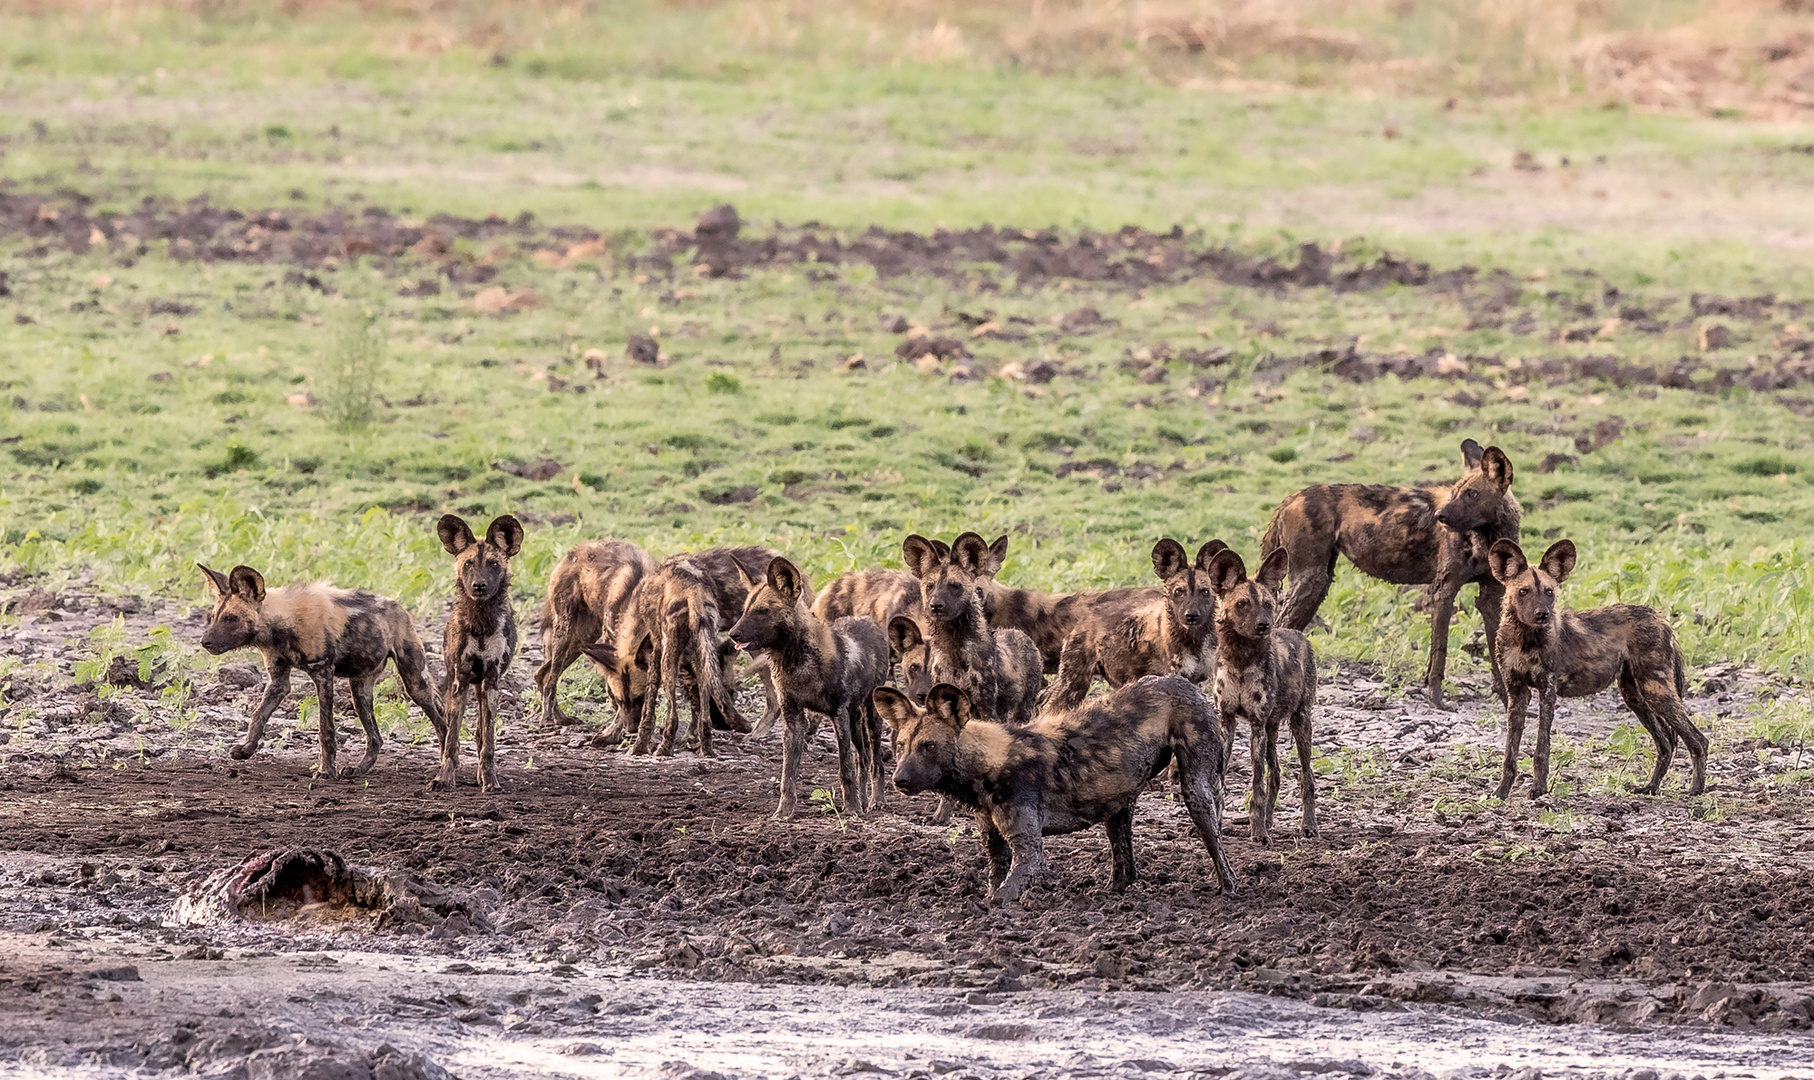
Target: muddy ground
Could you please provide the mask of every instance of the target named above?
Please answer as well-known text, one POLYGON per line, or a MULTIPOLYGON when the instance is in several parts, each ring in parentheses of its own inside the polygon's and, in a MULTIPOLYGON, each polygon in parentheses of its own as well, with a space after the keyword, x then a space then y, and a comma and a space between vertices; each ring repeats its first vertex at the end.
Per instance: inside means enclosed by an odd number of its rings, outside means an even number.
MULTIPOLYGON (((196 677, 197 718, 178 732, 161 716, 157 689, 96 690, 15 677, 0 735, 0 1059, 44 1066, 171 1067, 189 1042, 220 1037, 194 1066, 231 1071, 292 1044, 330 1030, 369 1073, 381 1042, 400 1048, 392 1066, 437 1047, 493 1046, 459 1059, 459 1075, 510 1075, 531 1065, 484 1054, 554 1053, 552 1040, 593 1041, 601 1050, 548 1058, 583 1076, 654 1070, 657 1019, 709 1069, 732 1075, 824 1071, 856 1057, 885 1072, 933 1069, 908 1029, 935 1034, 999 1025, 1015 1034, 961 1039, 937 1054, 989 1072, 1083 1075, 1146 1058, 1200 1071, 1356 1071, 1481 1075, 1554 1038, 1586 1055, 1573 1063, 1526 1062, 1563 1075, 1627 1075, 1646 1064, 1706 1075, 1814 1075, 1814 846, 1798 750, 1748 739, 1743 704, 1778 688, 1730 666, 1700 671, 1691 708, 1716 737, 1707 797, 1688 799, 1676 773, 1659 799, 1623 794, 1618 784, 1649 768, 1648 747, 1627 761, 1604 748, 1624 717, 1611 697, 1564 704, 1558 725, 1579 752, 1560 769, 1566 795, 1490 803, 1497 712, 1478 675, 1463 678, 1459 711, 1437 712, 1356 670, 1323 684, 1318 719, 1322 836, 1253 845, 1235 801, 1229 840, 1240 892, 1220 897, 1181 806, 1156 790, 1141 803, 1134 840, 1143 878, 1121 896, 1108 892, 1108 847, 1096 832, 1051 841, 1056 878, 1015 907, 988 905, 980 844, 970 829, 931 825, 931 800, 898 797, 869 819, 847 819, 816 803, 793 824, 772 822, 779 747, 745 740, 716 760, 634 758, 596 747, 591 725, 536 735, 519 705, 506 708, 499 795, 428 793, 429 746, 394 737, 369 779, 349 783, 312 776, 315 734, 298 729, 292 702, 253 761, 226 759, 257 693, 258 669, 239 658, 196 677), (208 875, 265 849, 321 848, 459 903, 377 911, 321 907, 287 918, 179 926, 173 906, 208 875), (1248 1023, 1361 1040, 1333 1057, 1232 1039, 1248 1023), (1455 1061, 1407 1051, 1481 1017, 1499 1049, 1455 1061), (773 1002, 800 1037, 737 1051, 761 1002, 773 1002), (1118 1056, 1116 1026, 1037 1021, 1109 1011, 1158 1041, 1118 1056), (808 1022, 800 1011, 868 998, 881 1004, 808 1022), (298 966, 367 976, 297 982, 298 966), (1555 1037, 1546 1024, 1598 1025, 1555 1037), (1239 1052, 1205 1055, 1220 1037, 1239 1052)), ((0 647, 47 670, 89 653, 88 630, 124 609, 130 637, 162 623, 186 641, 200 634, 197 614, 175 606, 16 584, 0 647)), ((823 732, 813 747, 808 784, 831 787, 835 760, 823 732)), ((359 746, 356 723, 340 718, 344 757, 359 746)), ((1287 782, 1281 818, 1295 828, 1295 783, 1287 782)))

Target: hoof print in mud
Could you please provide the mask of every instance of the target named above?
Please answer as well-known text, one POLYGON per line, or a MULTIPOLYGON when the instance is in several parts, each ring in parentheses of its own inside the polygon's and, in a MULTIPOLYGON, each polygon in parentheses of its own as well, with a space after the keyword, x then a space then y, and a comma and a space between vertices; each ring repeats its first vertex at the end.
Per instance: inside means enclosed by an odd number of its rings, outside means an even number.
POLYGON ((352 866, 336 852, 304 848, 271 849, 213 873, 181 894, 174 905, 175 921, 184 926, 226 925, 246 921, 308 920, 365 923, 375 930, 392 929, 425 933, 490 927, 470 900, 423 883, 407 873, 352 866))

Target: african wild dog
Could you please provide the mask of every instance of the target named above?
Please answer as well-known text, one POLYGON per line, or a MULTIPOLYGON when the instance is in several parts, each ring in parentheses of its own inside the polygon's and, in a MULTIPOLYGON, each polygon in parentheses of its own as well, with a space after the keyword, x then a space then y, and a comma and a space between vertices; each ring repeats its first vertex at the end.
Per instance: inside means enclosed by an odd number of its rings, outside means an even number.
POLYGON ((778 696, 784 731, 780 802, 775 817, 787 821, 796 814, 799 777, 808 732, 805 710, 811 709, 831 718, 838 748, 841 807, 844 811, 863 814, 882 805, 881 724, 869 696, 888 674, 888 646, 880 626, 866 617, 847 617, 828 624, 812 614, 805 599, 812 594, 803 574, 790 560, 776 556, 760 581, 746 581, 749 599, 728 637, 739 649, 766 656, 778 696))
POLYGON ((495 766, 495 693, 514 656, 519 638, 509 591, 510 559, 520 552, 525 530, 514 516, 506 514, 491 521, 483 540, 476 540, 465 520, 449 513, 439 520, 436 533, 445 550, 453 557, 457 587, 454 605, 445 626, 444 649, 445 679, 440 766, 431 788, 451 791, 456 785, 461 727, 468 693, 476 696, 475 747, 478 758, 477 777, 482 793, 498 790, 495 766))
POLYGON ((1086 591, 1069 594, 1054 594, 1005 586, 995 579, 1006 558, 1008 536, 1004 534, 986 546, 987 556, 979 562, 977 582, 989 624, 996 628, 1020 630, 1033 640, 1043 659, 1043 669, 1046 674, 1056 674, 1060 669, 1064 645, 1079 622, 1098 608, 1125 612, 1128 605, 1153 596, 1154 590, 1148 587, 1139 587, 1086 591))
POLYGON ((1230 758, 1237 726, 1244 719, 1249 726, 1251 767, 1250 834, 1259 844, 1267 843, 1282 781, 1277 742, 1281 721, 1288 723, 1299 761, 1304 837, 1317 836, 1314 775, 1311 766, 1312 714, 1317 693, 1314 653, 1303 633, 1277 624, 1278 594, 1288 556, 1280 549, 1265 557, 1255 578, 1249 579, 1239 554, 1226 549, 1212 558, 1207 576, 1219 599, 1214 689, 1230 758))
POLYGON ((1672 761, 1678 741, 1685 742, 1692 761, 1689 795, 1702 794, 1709 741, 1695 726, 1682 700, 1686 692, 1684 659, 1672 627, 1662 613, 1651 607, 1621 604, 1580 611, 1556 611, 1556 589, 1572 573, 1577 557, 1573 543, 1565 538, 1550 546, 1537 566, 1531 566, 1517 543, 1501 539, 1489 552, 1492 572, 1508 592, 1508 614, 1499 627, 1498 648, 1507 694, 1506 743, 1497 798, 1506 799, 1514 785, 1526 711, 1533 689, 1538 695, 1538 734, 1533 760, 1532 798, 1548 791, 1550 740, 1556 698, 1593 695, 1617 682, 1623 699, 1654 739, 1657 756, 1651 779, 1636 791, 1655 795, 1672 761))
POLYGON ((1463 478, 1450 486, 1429 489, 1355 484, 1311 485, 1285 499, 1274 512, 1262 543, 1262 557, 1282 548, 1288 555, 1286 573, 1291 583, 1279 621, 1283 627, 1302 632, 1309 627, 1332 582, 1338 553, 1366 574, 1399 585, 1430 585, 1431 645, 1425 680, 1430 704, 1441 706, 1450 622, 1457 594, 1465 584, 1478 583, 1476 606, 1483 620, 1496 694, 1503 691, 1494 649, 1505 591, 1488 570, 1486 552, 1500 538, 1518 539, 1522 509, 1511 489, 1514 469, 1502 450, 1465 440, 1461 445, 1465 468, 1463 478))
POLYGON ((287 585, 268 591, 260 573, 242 564, 225 575, 201 565, 216 602, 200 643, 215 656, 244 647, 256 648, 264 658, 269 679, 245 740, 230 749, 231 758, 244 761, 256 751, 270 717, 289 695, 291 672, 298 667, 312 679, 316 691, 320 739, 319 773, 335 775, 336 738, 333 720, 333 679, 346 677, 367 742, 361 763, 339 774, 350 778, 369 771, 382 744, 374 713, 373 692, 387 661, 393 661, 404 693, 424 711, 438 732, 444 729, 442 710, 427 676, 427 656, 410 618, 398 602, 366 592, 337 589, 321 583, 287 585))
MULTIPOLYGON (((691 667, 693 682, 690 704, 692 715, 691 732, 703 756, 712 756, 712 712, 727 718, 735 715, 722 669, 728 644, 720 635, 726 622, 719 593, 708 567, 687 554, 666 559, 642 580, 636 592, 636 622, 648 641, 647 685, 639 715, 634 719, 636 736, 632 754, 649 754, 662 688, 668 689, 667 720, 656 755, 671 755, 678 730, 678 705, 683 694, 682 667, 691 667)), ((639 640, 629 657, 641 658, 645 646, 639 640)))
MULTIPOLYGON (((687 556, 705 569, 717 596, 722 622, 719 628, 721 637, 740 616, 748 597, 747 581, 763 581, 767 565, 782 554, 769 547, 745 545, 741 546, 705 549, 687 556)), ((753 729, 755 737, 766 737, 779 715, 779 706, 772 678, 764 658, 756 658, 750 671, 762 680, 766 699, 765 713, 753 729)), ((727 695, 726 702, 729 711, 721 718, 713 705, 715 724, 740 733, 752 733, 752 726, 735 708, 734 695, 727 695)), ((732 659, 732 647, 726 638, 722 646, 721 666, 732 659)), ((811 604, 814 596, 809 588, 805 598, 811 604)))
POLYGON ((978 718, 964 692, 944 683, 932 688, 925 711, 895 690, 877 689, 874 703, 892 731, 899 760, 893 783, 908 795, 934 790, 974 810, 988 849, 994 900, 1017 901, 1031 880, 1047 870, 1042 836, 1075 832, 1100 822, 1107 826, 1113 860, 1112 889, 1123 890, 1136 878, 1132 847, 1132 814, 1141 789, 1177 758, 1183 800, 1211 858, 1220 892, 1233 893, 1234 879, 1223 849, 1220 827, 1224 751, 1207 702, 1193 684, 1177 675, 1142 678, 1067 712, 1043 714, 1024 727, 1002 725, 978 718))
POLYGON ((868 618, 886 628, 896 616, 912 614, 919 609, 920 587, 918 579, 911 572, 885 569, 864 569, 844 574, 825 585, 812 604, 812 614, 824 622, 834 622, 841 618, 856 616, 868 618))
POLYGON ((903 560, 920 583, 924 641, 927 646, 931 681, 954 684, 967 693, 987 719, 1021 724, 1031 719, 1043 682, 1043 660, 1029 635, 1014 629, 991 630, 984 615, 981 593, 977 583, 990 553, 979 535, 965 532, 950 547, 912 535, 903 542, 903 560))
POLYGON ((544 658, 533 679, 541 699, 541 724, 545 729, 575 722, 558 705, 558 684, 562 675, 581 655, 585 646, 611 636, 630 608, 635 586, 657 565, 648 552, 636 544, 620 541, 578 543, 563 556, 551 575, 541 618, 541 644, 544 658))
POLYGON ((1084 612, 1066 642, 1056 681, 1040 702, 1043 708, 1068 709, 1083 701, 1095 677, 1115 688, 1147 675, 1180 674, 1198 684, 1207 680, 1213 669, 1216 645, 1214 626, 1216 603, 1206 572, 1212 557, 1228 546, 1220 540, 1211 540, 1199 548, 1194 562, 1187 561, 1185 550, 1175 539, 1158 540, 1151 552, 1152 565, 1163 586, 1133 591, 1112 601, 1098 602, 1084 612))

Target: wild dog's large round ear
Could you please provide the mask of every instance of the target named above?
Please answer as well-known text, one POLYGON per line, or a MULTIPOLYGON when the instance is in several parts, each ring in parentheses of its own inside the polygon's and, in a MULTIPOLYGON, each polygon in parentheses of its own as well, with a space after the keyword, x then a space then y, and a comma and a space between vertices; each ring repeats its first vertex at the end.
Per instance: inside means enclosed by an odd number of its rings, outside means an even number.
POLYGON ((229 591, 229 585, 227 577, 203 564, 195 564, 203 571, 210 590, 217 599, 225 597, 229 591))
POLYGON ((984 574, 992 578, 997 574, 1004 564, 1008 546, 1008 534, 1004 533, 989 544, 989 559, 983 570, 984 574))
POLYGON ((970 701, 965 693, 955 685, 940 683, 931 689, 927 697, 927 709, 932 714, 960 729, 971 719, 972 713, 970 701))
POLYGON ((1227 550, 1230 546, 1218 539, 1212 539, 1201 546, 1196 555, 1194 562, 1197 569, 1207 571, 1211 561, 1220 551, 1227 550))
POLYGON ((768 585, 790 602, 797 601, 805 591, 805 581, 803 573, 787 558, 778 556, 771 561, 767 569, 766 578, 768 585))
POLYGON ((1207 572, 1211 589, 1219 596, 1223 595, 1247 581, 1245 565, 1238 553, 1231 549, 1226 549, 1213 555, 1207 572))
POLYGON ((1507 455, 1499 448, 1495 446, 1487 448, 1481 459, 1481 467, 1488 479, 1492 481, 1502 490, 1508 489, 1512 485, 1514 473, 1513 467, 1507 455))
POLYGON ((653 656, 655 648, 655 642, 652 634, 645 634, 638 643, 634 658, 634 663, 637 668, 646 671, 651 670, 653 666, 653 656))
POLYGON ((614 645, 609 639, 583 645, 581 649, 582 653, 599 665, 607 669, 614 669, 616 665, 616 655, 614 645))
POLYGON ((891 619, 887 629, 891 652, 896 658, 902 657, 907 650, 921 645, 924 639, 919 625, 911 618, 905 615, 897 615, 891 619))
POLYGON ((907 697, 897 690, 887 687, 879 687, 872 693, 872 702, 877 713, 888 725, 892 731, 897 731, 908 721, 912 719, 916 711, 907 697))
POLYGON ((934 546, 936 542, 917 534, 911 534, 903 541, 902 550, 903 563, 909 572, 920 578, 927 577, 936 572, 940 559, 934 546))
POLYGON ((261 604, 266 594, 265 582, 260 573, 249 566, 239 565, 231 571, 228 581, 230 592, 254 604, 261 604))
POLYGON ((1186 554, 1181 544, 1168 536, 1156 542, 1151 552, 1151 560, 1155 574, 1162 580, 1168 579, 1186 568, 1186 554))
POLYGON ((467 523, 457 515, 447 514, 440 519, 436 528, 436 533, 445 550, 450 554, 457 556, 475 544, 475 539, 467 523))
POLYGON ((1540 568, 1560 585, 1570 576, 1577 562, 1577 552, 1572 540, 1562 539, 1553 544, 1545 553, 1540 562, 1540 568))
POLYGON ((1286 573, 1289 553, 1283 548, 1276 548, 1264 557, 1255 579, 1262 586, 1276 594, 1280 592, 1286 573))
POLYGON ((952 555, 952 549, 950 545, 941 540, 935 539, 931 540, 932 547, 939 562, 949 562, 952 555))
POLYGON ((494 519, 487 528, 486 543, 502 549, 506 558, 513 557, 520 552, 525 536, 524 526, 512 515, 507 514, 494 519))
POLYGON ((1528 567, 1526 557, 1517 543, 1509 539, 1499 539, 1488 552, 1489 569, 1495 579, 1503 583, 1509 583, 1524 573, 1528 567))
POLYGON ((1484 451, 1478 442, 1471 438, 1463 440, 1460 447, 1465 467, 1469 469, 1479 468, 1484 451))
POLYGON ((965 532, 955 539, 951 549, 952 561, 961 569, 970 575, 981 575, 990 558, 988 545, 979 534, 972 532, 965 532))

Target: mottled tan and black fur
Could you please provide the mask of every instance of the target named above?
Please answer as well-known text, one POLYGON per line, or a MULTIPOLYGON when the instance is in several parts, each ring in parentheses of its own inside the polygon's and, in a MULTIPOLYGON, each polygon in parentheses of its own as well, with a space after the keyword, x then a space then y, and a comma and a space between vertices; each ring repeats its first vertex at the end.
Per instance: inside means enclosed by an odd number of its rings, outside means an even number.
MULTIPOLYGON (((1286 571, 1290 584, 1280 616, 1281 626, 1301 632, 1309 627, 1332 582, 1338 553, 1370 576, 1401 585, 1427 585, 1432 624, 1431 647, 1425 680, 1430 703, 1441 705, 1450 624, 1456 598, 1464 584, 1478 583, 1476 605, 1482 617, 1491 657, 1505 592, 1487 568, 1486 552, 1499 538, 1518 539, 1522 510, 1511 489, 1515 471, 1503 451, 1468 439, 1461 444, 1465 470, 1461 480, 1442 488, 1405 488, 1382 485, 1328 484, 1310 486, 1286 498, 1274 512, 1263 541, 1262 557, 1282 548, 1289 554, 1286 571)), ((1501 691, 1497 661, 1493 662, 1495 691, 1501 691)))
POLYGON ((1581 611, 1557 611, 1556 591, 1572 572, 1578 556, 1571 540, 1558 540, 1533 567, 1515 542, 1501 539, 1488 552, 1493 574, 1507 589, 1507 615, 1499 627, 1498 648, 1507 694, 1506 742, 1497 796, 1504 800, 1514 787, 1526 713, 1532 691, 1538 695, 1539 711, 1531 793, 1533 799, 1548 792, 1551 731, 1557 697, 1585 697, 1617 684, 1624 700, 1653 738, 1657 755, 1652 777, 1638 792, 1656 795, 1680 741, 1686 744, 1693 765, 1688 794, 1699 795, 1704 789, 1708 741, 1694 724, 1682 700, 1686 692, 1685 663, 1673 629, 1662 613, 1651 607, 1621 604, 1581 611))
POLYGON ((1030 725, 1015 727, 977 718, 965 694, 946 683, 933 687, 924 711, 897 691, 884 688, 874 694, 878 710, 891 729, 898 760, 893 782, 906 794, 934 791, 974 810, 990 858, 993 898, 1007 902, 1018 900, 1031 880, 1047 870, 1042 836, 1075 832, 1101 822, 1107 828, 1113 860, 1112 889, 1125 889, 1136 877, 1132 846, 1132 813, 1141 790, 1176 758, 1183 800, 1212 861, 1219 891, 1232 892, 1234 883, 1221 838, 1223 748, 1207 702, 1191 682, 1175 675, 1140 679, 1068 712, 1040 714, 1030 725))
MULTIPOLYGON (((772 548, 751 545, 705 549, 691 554, 687 557, 705 569, 714 589, 723 623, 718 627, 722 635, 738 619, 748 598, 747 582, 763 580, 768 564, 782 554, 772 548)), ((760 739, 768 734, 779 715, 779 702, 765 658, 757 657, 751 669, 763 682, 766 700, 765 714, 754 727, 753 735, 760 739)), ((726 714, 719 716, 717 705, 713 705, 714 723, 738 732, 752 732, 752 727, 736 709, 733 694, 725 699, 726 714)), ((723 641, 723 663, 730 662, 732 648, 727 640, 723 641)), ((809 607, 815 598, 809 587, 805 595, 809 607)))
POLYGON ((483 540, 476 539, 466 521, 452 514, 442 516, 437 526, 437 537, 454 560, 456 587, 454 603, 445 626, 443 712, 445 727, 440 733, 440 767, 430 787, 450 791, 456 784, 460 734, 468 694, 476 698, 475 737, 477 778, 482 792, 491 793, 498 789, 495 765, 495 694, 514 657, 519 637, 509 593, 510 559, 521 551, 525 529, 513 515, 503 515, 490 522, 483 540))
POLYGON ((1077 625, 1097 610, 1125 616, 1133 606, 1157 594, 1150 586, 1058 594, 1005 586, 995 579, 1005 560, 1009 538, 1004 533, 987 546, 987 558, 980 564, 977 584, 982 596, 985 614, 992 628, 1017 629, 1031 637, 1040 653, 1046 675, 1059 672, 1064 646, 1077 625))
POLYGON ((300 668, 314 683, 318 706, 320 741, 319 770, 323 776, 335 775, 336 738, 333 720, 333 680, 346 677, 367 742, 361 762, 339 774, 353 777, 369 771, 382 744, 374 713, 373 692, 387 662, 393 662, 404 693, 426 714, 438 732, 444 729, 442 710, 428 679, 426 654, 408 613, 395 601, 364 591, 341 590, 321 583, 288 585, 267 591, 261 574, 243 564, 224 575, 201 565, 215 602, 201 644, 215 656, 246 646, 259 650, 266 664, 268 681, 245 740, 230 749, 231 758, 244 761, 257 750, 269 718, 288 696, 292 671, 300 668))
POLYGON ((827 623, 846 617, 865 617, 886 628, 895 616, 916 614, 920 601, 920 585, 918 579, 908 571, 884 569, 866 569, 846 573, 824 585, 812 603, 812 614, 827 623))
POLYGON ((775 818, 786 821, 797 814, 799 777, 808 734, 806 709, 831 718, 839 759, 840 804, 845 811, 863 814, 882 805, 882 729, 870 696, 888 674, 888 644, 881 628, 868 617, 845 617, 829 624, 813 615, 806 602, 812 593, 801 570, 783 556, 772 559, 761 581, 745 581, 749 598, 739 619, 729 631, 729 639, 739 648, 766 656, 779 701, 784 734, 780 800, 775 818))
MULTIPOLYGON (((731 645, 721 635, 730 622, 723 614, 725 592, 717 586, 706 564, 690 555, 678 555, 663 561, 643 579, 635 594, 636 620, 649 641, 647 686, 636 728, 632 754, 649 754, 663 687, 668 690, 667 719, 656 755, 671 755, 678 732, 679 700, 685 694, 682 668, 691 668, 691 731, 703 756, 713 756, 711 717, 714 711, 727 718, 735 716, 722 668, 731 645)), ((631 656, 641 656, 645 647, 640 640, 631 656)))
POLYGON ((541 643, 544 659, 533 678, 541 700, 541 724, 545 729, 575 722, 560 709, 557 690, 560 678, 581 655, 585 646, 609 637, 628 612, 636 586, 657 563, 641 546, 620 540, 578 543, 564 555, 551 574, 541 616, 541 643))
POLYGON ((1255 578, 1249 579, 1239 554, 1227 549, 1212 558, 1207 576, 1219 599, 1214 686, 1225 742, 1231 754, 1237 726, 1245 720, 1249 728, 1252 781, 1249 814, 1251 838, 1267 844, 1281 784, 1281 769, 1277 747, 1281 722, 1288 726, 1298 754, 1303 836, 1317 836, 1314 776, 1311 765, 1312 716, 1317 692, 1314 654, 1303 633, 1277 624, 1278 592, 1285 571, 1286 553, 1277 549, 1264 559, 1255 578))
POLYGON ((1093 680, 1099 677, 1114 688, 1148 675, 1179 674, 1198 684, 1208 679, 1213 668, 1216 644, 1214 624, 1216 603, 1206 572, 1211 557, 1228 546, 1216 539, 1200 547, 1193 562, 1187 559, 1183 546, 1167 537, 1156 542, 1151 554, 1153 568, 1163 585, 1099 601, 1082 612, 1064 646, 1057 677, 1042 701, 1042 708, 1071 708, 1083 701, 1093 680))

